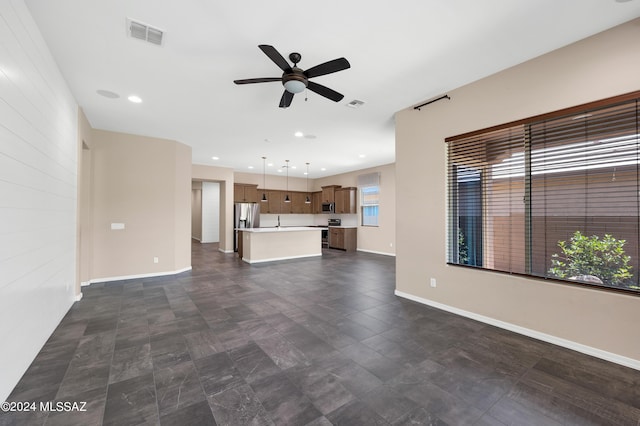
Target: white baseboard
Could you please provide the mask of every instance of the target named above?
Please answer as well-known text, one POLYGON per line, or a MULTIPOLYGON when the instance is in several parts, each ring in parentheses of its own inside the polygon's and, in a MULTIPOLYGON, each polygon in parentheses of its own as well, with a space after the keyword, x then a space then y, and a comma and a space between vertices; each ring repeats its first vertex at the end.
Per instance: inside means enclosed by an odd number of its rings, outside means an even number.
POLYGON ((234 250, 224 250, 223 248, 219 248, 218 251, 219 251, 226 254, 233 253, 234 253, 234 250))
POLYGON ((89 284, 109 282, 126 280, 157 277, 163 276, 174 275, 179 274, 183 272, 189 271, 193 268, 190 266, 188 267, 174 271, 169 271, 154 273, 141 274, 122 276, 110 277, 98 278, 89 280, 89 284))
POLYGON ((566 348, 618 364, 638 370, 640 370, 640 360, 630 358, 582 344, 562 338, 537 331, 499 320, 464 310, 395 290, 395 295, 423 304, 491 325, 549 343, 566 348))
POLYGON ((304 258, 315 257, 322 256, 322 252, 318 254, 303 255, 297 256, 288 257, 276 258, 271 258, 262 260, 255 260, 251 261, 244 258, 242 258, 243 261, 250 264, 277 261, 288 260, 304 258))
POLYGON ((369 253, 382 255, 395 257, 397 255, 394 253, 381 252, 379 251, 367 250, 358 248, 357 251, 369 253))
POLYGON ((83 297, 83 293, 81 291, 80 293, 76 295, 74 299, 75 299, 76 302, 80 301, 83 297))
POLYGON ((91 284, 91 282, 89 281, 83 281, 85 282, 81 282, 81 287, 83 286, 87 286, 91 284))

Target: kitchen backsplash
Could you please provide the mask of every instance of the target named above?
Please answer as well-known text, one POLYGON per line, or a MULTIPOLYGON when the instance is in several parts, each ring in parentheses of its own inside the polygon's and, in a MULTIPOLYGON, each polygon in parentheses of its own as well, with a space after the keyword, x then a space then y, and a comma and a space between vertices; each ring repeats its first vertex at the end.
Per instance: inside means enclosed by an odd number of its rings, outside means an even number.
MULTIPOLYGON (((307 214, 280 214, 280 226, 299 226, 322 225, 327 225, 328 218, 340 218, 342 226, 358 226, 358 214, 317 214, 313 215, 307 214)), ((260 227, 273 227, 278 225, 278 214, 260 214, 260 227)))

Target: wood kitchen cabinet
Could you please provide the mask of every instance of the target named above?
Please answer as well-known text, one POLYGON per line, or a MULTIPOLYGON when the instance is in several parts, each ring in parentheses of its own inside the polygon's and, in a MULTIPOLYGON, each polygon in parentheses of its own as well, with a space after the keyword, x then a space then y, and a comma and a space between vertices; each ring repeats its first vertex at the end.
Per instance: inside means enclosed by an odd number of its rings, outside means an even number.
POLYGON ((322 212, 322 192, 318 191, 320 192, 316 192, 312 193, 312 213, 315 214, 321 214, 322 212))
POLYGON ((357 248, 357 228, 329 227, 329 248, 333 248, 348 251, 355 251, 357 248))
POLYGON ((349 213, 353 214, 357 213, 356 208, 356 199, 357 189, 353 187, 342 188, 340 185, 331 185, 322 187, 322 191, 319 191, 311 193, 299 191, 292 191, 263 189, 254 184, 234 183, 234 202, 253 202, 259 204, 261 213, 274 214, 322 214, 322 203, 335 203, 335 213, 349 213), (267 195, 267 199, 266 203, 261 201, 263 192, 267 195), (290 200, 289 204, 283 201, 288 193, 290 200), (307 196, 311 198, 311 203, 306 203, 307 196))
POLYGON ((334 203, 335 201, 335 193, 336 189, 338 189, 342 187, 338 185, 330 185, 328 186, 323 186, 322 189, 322 202, 325 203, 334 203))
POLYGON ((282 213, 281 206, 281 200, 284 196, 282 191, 274 190, 267 190, 267 202, 261 202, 261 213, 278 214, 282 213))
POLYGON ((311 203, 307 204, 306 199, 309 194, 305 192, 291 192, 290 196, 291 198, 291 213, 300 214, 309 214, 312 212, 311 207, 311 203))
POLYGON ((346 188, 341 188, 336 190, 334 195, 335 197, 335 213, 342 214, 353 214, 357 213, 356 206, 356 200, 357 188, 353 187, 348 187, 346 188))
POLYGON ((234 202, 240 203, 243 202, 258 202, 258 196, 257 185, 247 184, 239 184, 235 183, 234 186, 234 202))
POLYGON ((279 191, 281 192, 280 199, 280 205, 281 213, 284 214, 288 214, 292 213, 292 196, 293 196, 291 191, 279 191), (285 199, 288 194, 290 202, 285 202, 285 199))

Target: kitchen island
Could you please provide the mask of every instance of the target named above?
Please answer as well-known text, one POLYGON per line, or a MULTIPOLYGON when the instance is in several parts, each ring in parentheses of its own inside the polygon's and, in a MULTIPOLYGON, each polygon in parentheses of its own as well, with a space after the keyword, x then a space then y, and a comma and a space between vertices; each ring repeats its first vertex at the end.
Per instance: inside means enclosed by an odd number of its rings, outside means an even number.
POLYGON ((322 256, 322 246, 321 237, 322 227, 296 227, 250 228, 238 229, 240 234, 239 241, 238 253, 242 260, 248 263, 256 263, 299 258, 318 256, 322 256))

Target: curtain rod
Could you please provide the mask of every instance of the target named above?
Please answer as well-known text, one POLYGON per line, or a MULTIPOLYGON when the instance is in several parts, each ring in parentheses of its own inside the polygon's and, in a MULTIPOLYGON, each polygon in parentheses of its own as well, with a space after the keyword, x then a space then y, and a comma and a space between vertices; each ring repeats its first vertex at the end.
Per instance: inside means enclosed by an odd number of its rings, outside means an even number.
POLYGON ((415 110, 420 110, 420 108, 435 102, 444 99, 451 99, 448 95, 444 95, 440 97, 429 101, 428 101, 413 108, 415 110))

